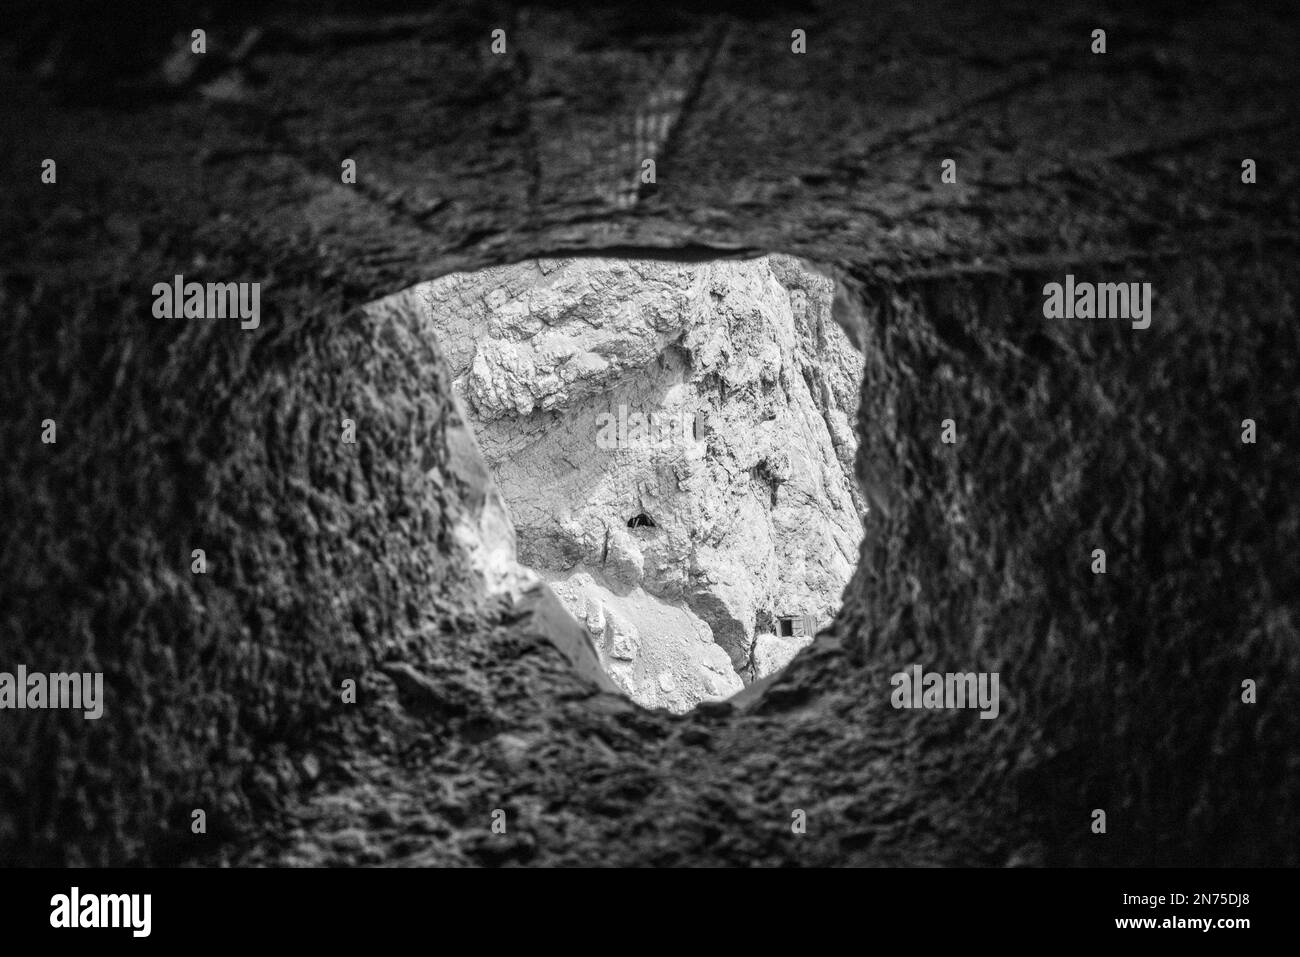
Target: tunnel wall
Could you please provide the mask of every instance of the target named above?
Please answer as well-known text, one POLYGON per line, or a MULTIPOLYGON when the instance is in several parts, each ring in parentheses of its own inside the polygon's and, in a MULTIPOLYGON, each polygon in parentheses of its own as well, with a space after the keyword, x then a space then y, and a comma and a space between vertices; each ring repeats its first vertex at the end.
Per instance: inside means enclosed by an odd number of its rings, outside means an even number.
POLYGON ((1295 574, 1294 277, 1296 123, 1270 106, 1295 80, 1295 24, 1279 6, 1128 10, 1111 15, 1116 56, 1090 60, 1075 33, 1083 5, 1014 8, 999 18, 961 4, 809 9, 809 58, 786 57, 791 13, 670 9, 652 23, 631 7, 595 19, 558 4, 511 16, 522 54, 494 60, 482 40, 497 12, 471 2, 404 19, 327 17, 309 29, 289 10, 212 23, 213 44, 232 50, 250 23, 265 26, 252 64, 213 63, 238 78, 232 100, 151 75, 168 51, 140 43, 130 20, 79 23, 41 88, 30 53, 58 34, 58 23, 25 19, 5 42, 0 117, 16 145, 0 154, 3 282, 3 657, 32 667, 102 669, 110 691, 104 719, 10 712, 0 724, 0 859, 15 862, 348 862, 402 859, 404 834, 428 834, 434 863, 1296 863, 1295 574), (773 249, 824 262, 839 275, 868 356, 860 417, 859 471, 877 515, 842 618, 781 676, 728 707, 672 722, 594 693, 547 642, 549 612, 484 606, 445 534, 462 497, 440 463, 449 402, 433 347, 363 322, 360 305, 450 270, 581 249, 700 256, 773 249), (1150 331, 1041 323, 1041 283, 1072 270, 1149 275, 1159 311, 1150 331), (892 710, 886 677, 898 661, 1005 669, 1006 719, 892 710), (189 278, 264 282, 262 326, 163 324, 148 315, 151 285, 183 272, 189 278), (658 189, 626 204, 636 119, 681 103, 665 124, 658 189), (505 804, 520 822, 509 842, 493 842, 486 812, 505 804), (940 191, 937 157, 958 153, 962 186, 940 191), (129 64, 78 55, 121 34, 129 64), (1100 538, 1112 562, 1104 582, 1087 573, 1087 552, 1100 538), (342 712, 336 685, 358 671, 359 707, 342 712), (1246 154, 1270 174, 1243 192, 1237 173, 1246 154), (1113 841, 1087 831, 1092 808, 1109 808, 1113 841), (808 840, 790 843, 790 809, 809 811, 808 840), (954 449, 937 444, 939 421, 953 416, 962 437, 954 449), (1262 425, 1259 445, 1240 445, 1243 408, 1262 425), (413 741, 432 755, 424 777, 402 759, 413 741), (356 447, 337 442, 343 409, 359 424, 356 447), (344 152, 364 171, 354 188, 338 180, 344 152), (1255 675, 1260 703, 1240 704, 1240 679, 1255 675), (45 156, 59 158, 58 186, 38 181, 45 156), (194 547, 206 548, 210 573, 189 573, 194 547), (193 808, 209 810, 209 834, 189 830, 193 808), (58 421, 58 444, 39 443, 42 419, 58 421), (426 679, 379 668, 400 658, 426 679))
POLYGON ((1287 314, 1296 283, 1285 254, 1244 254, 1226 259, 1155 263, 1143 274, 1160 292, 1160 323, 1140 332, 1108 319, 1057 327, 1031 321, 1050 273, 976 277, 877 288, 868 298, 859 474, 883 521, 868 532, 861 572, 848 590, 839 628, 858 639, 867 666, 922 664, 933 671, 999 671, 1006 729, 972 727, 997 791, 1011 790, 1052 863, 1226 863, 1282 859, 1274 822, 1292 823, 1294 718, 1243 700, 1243 680, 1288 699, 1296 687, 1293 619, 1279 608, 1275 588, 1293 589, 1286 498, 1297 466, 1283 383, 1293 375, 1298 334, 1287 314), (1277 429, 1268 441, 1241 443, 1243 409, 1277 429), (1079 826, 1096 808, 1109 809, 1108 842, 1079 826), (951 415, 958 425, 956 445, 940 443, 940 422, 951 415), (1107 552, 1106 574, 1093 574, 1095 547, 1107 552))

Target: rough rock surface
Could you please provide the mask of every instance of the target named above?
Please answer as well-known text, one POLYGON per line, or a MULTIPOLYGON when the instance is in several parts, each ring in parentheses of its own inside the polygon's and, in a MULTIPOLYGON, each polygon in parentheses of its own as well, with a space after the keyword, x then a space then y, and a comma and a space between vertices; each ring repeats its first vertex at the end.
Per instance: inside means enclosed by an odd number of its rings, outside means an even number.
POLYGON ((234 50, 252 26, 261 38, 241 63, 212 61, 223 84, 167 85, 160 73, 191 19, 173 2, 88 3, 72 18, 43 1, 15 0, 0 20, 0 178, 0 443, 0 647, 7 662, 103 669, 108 699, 101 721, 25 711, 0 718, 0 859, 16 863, 876 864, 1300 864, 1300 638, 1297 273, 1300 117, 1278 94, 1300 85, 1300 30, 1292 3, 1124 4, 1105 11, 1112 52, 1090 55, 1093 3, 811 3, 792 12, 756 5, 547 4, 514 13, 509 57, 488 52, 499 4, 450 3, 366 19, 376 3, 213 7, 208 48, 234 50), (445 360, 432 340, 366 315, 365 304, 441 274, 581 250, 637 256, 780 250, 838 268, 837 301, 864 353, 857 471, 871 508, 858 567, 836 622, 774 680, 680 716, 639 709, 575 669, 578 625, 542 593, 488 599, 454 533, 465 507, 444 436, 454 413, 445 360), (888 672, 912 663, 1001 669, 1007 705, 998 719, 890 708, 888 672), (1142 336, 1109 322, 1043 322, 1041 286, 1068 273, 1155 283, 1156 318, 1142 336), (174 276, 264 282, 261 327, 153 320, 148 290, 174 276), (656 189, 631 189, 647 148, 659 159, 656 189), (793 19, 807 22, 808 55, 789 55, 793 19), (960 416, 956 449, 936 441, 941 419, 960 416), (1088 829, 1094 807, 1111 810, 1105 840, 1088 829), (1112 560, 1106 577, 1087 571, 1100 541, 1112 560), (210 574, 190 575, 190 549, 207 548, 210 574), (58 187, 38 181, 43 157, 58 157, 58 187), (351 413, 359 442, 339 445, 338 420, 351 413), (958 159, 958 185, 941 184, 939 158, 958 159), (208 835, 189 833, 192 808, 208 809, 208 835), (342 157, 358 159, 357 185, 339 183, 342 157), (58 445, 39 443, 41 420, 59 421, 58 445), (1258 445, 1239 442, 1244 417, 1261 424, 1258 445), (508 810, 509 834, 492 834, 491 809, 508 810), (338 685, 357 677, 358 703, 342 705, 338 685), (791 835, 790 809, 807 811, 808 833, 791 835), (1259 162, 1258 184, 1240 182, 1243 157, 1259 162), (1243 678, 1258 681, 1258 703, 1241 703, 1243 678))
POLYGON ((855 417, 862 358, 832 318, 833 282, 786 256, 743 261, 677 262, 591 258, 540 260, 446 277, 378 303, 371 308, 437 337, 448 360, 453 386, 513 518, 521 561, 548 581, 573 615, 586 622, 606 669, 634 701, 679 712, 728 695, 783 666, 810 637, 780 640, 773 634, 782 615, 811 616, 823 625, 832 619, 855 564, 865 509, 851 470, 857 442, 846 424, 855 417), (629 527, 643 515, 654 525, 629 527))

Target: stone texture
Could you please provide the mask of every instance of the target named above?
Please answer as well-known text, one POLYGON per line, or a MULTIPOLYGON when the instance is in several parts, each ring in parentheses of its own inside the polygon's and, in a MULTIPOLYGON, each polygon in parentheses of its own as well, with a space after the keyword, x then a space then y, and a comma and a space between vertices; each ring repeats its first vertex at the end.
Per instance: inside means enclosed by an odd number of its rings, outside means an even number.
POLYGON ((795 637, 781 637, 768 633, 761 633, 755 636, 753 648, 753 669, 756 676, 763 677, 774 674, 787 665, 801 649, 812 642, 813 636, 795 637))
POLYGON ((0 858, 15 863, 541 864, 1296 864, 1300 838, 1296 649, 1300 463, 1296 418, 1300 123, 1278 94, 1297 87, 1297 22, 1287 3, 1143 4, 1108 9, 1111 54, 1086 53, 1093 4, 817 3, 795 11, 690 5, 525 8, 511 17, 512 56, 491 58, 484 28, 501 10, 469 2, 365 19, 374 4, 287 4, 272 13, 213 8, 209 47, 235 50, 251 25, 262 29, 229 99, 160 76, 187 14, 173 3, 85 4, 73 18, 44 3, 16 0, 0 23, 1 150, 0 336, 0 622, 5 660, 104 669, 109 702, 101 722, 27 713, 0 719, 0 858), (841 616, 778 677, 684 716, 639 710, 574 665, 589 634, 543 594, 489 600, 453 533, 464 505, 445 461, 453 407, 444 358, 432 342, 363 312, 365 303, 453 271, 577 252, 695 257, 778 250, 828 264, 842 280, 834 301, 865 357, 856 473, 872 511, 841 616), (1007 707, 995 722, 889 708, 888 671, 911 663, 1002 668, 1007 707), (1043 324, 1040 288, 1068 271, 1156 283, 1157 318, 1144 338, 1104 323, 1043 324), (148 289, 176 273, 265 283, 258 331, 151 319, 148 289), (380 663, 401 661, 458 693, 464 709, 436 721, 410 712, 380 663), (657 190, 628 189, 648 144, 659 158, 657 190), (959 413, 963 438, 954 453, 935 443, 938 421, 959 413), (1087 833, 1090 808, 1112 807, 1110 841, 1087 833), (807 20, 808 56, 788 55, 790 19, 807 20), (1084 570, 1100 540, 1114 571, 1100 582, 1084 570), (508 841, 490 831, 490 809, 507 806, 515 823, 508 841), (202 543, 213 570, 202 580, 188 574, 188 551, 202 543), (1264 426, 1258 446, 1242 447, 1237 429, 1248 414, 1264 426), (336 442, 344 409, 360 423, 357 447, 336 442), (207 840, 189 835, 188 809, 209 809, 207 840), (349 675, 361 684, 357 707, 341 707, 337 687, 349 675), (1244 188, 1237 175, 1244 156, 1260 161, 1260 183, 1244 188), (39 184, 41 158, 59 158, 59 187, 39 184), (940 185, 937 160, 958 158, 959 185, 940 185), (809 833, 791 840, 791 807, 808 810, 809 833), (41 419, 59 420, 58 446, 38 443, 41 419), (338 182, 342 157, 358 159, 357 186, 338 182), (1240 704, 1242 677, 1259 680, 1259 704, 1240 704))
POLYGON ((615 681, 641 705, 680 711, 732 693, 791 657, 777 653, 754 658, 755 634, 784 614, 808 615, 828 624, 853 570, 866 509, 851 470, 857 442, 844 425, 855 413, 862 358, 832 318, 833 281, 788 257, 763 257, 753 260, 692 263, 594 258, 535 261, 440 279, 377 304, 374 310, 437 336, 448 357, 452 382, 517 529, 520 560, 550 582, 575 617, 586 615, 589 602, 614 603, 614 631, 596 645, 615 681), (655 526, 628 528, 628 523, 644 513, 655 526))

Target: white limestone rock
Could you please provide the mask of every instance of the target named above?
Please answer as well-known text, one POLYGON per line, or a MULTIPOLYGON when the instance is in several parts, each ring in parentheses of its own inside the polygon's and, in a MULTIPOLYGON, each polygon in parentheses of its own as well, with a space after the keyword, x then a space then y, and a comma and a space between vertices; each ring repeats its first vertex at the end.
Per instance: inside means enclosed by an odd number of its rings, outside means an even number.
POLYGON ((856 563, 866 507, 852 473, 861 356, 832 317, 833 281, 788 256, 706 262, 628 261, 588 258, 534 261, 441 278, 376 304, 378 308, 419 311, 423 327, 442 344, 458 394, 517 534, 518 560, 541 576, 588 631, 613 681, 645 706, 681 710, 724 696, 785 665, 806 641, 771 635, 781 615, 812 615, 823 625, 831 619, 856 563), (645 515, 653 524, 629 528, 629 520, 645 515))

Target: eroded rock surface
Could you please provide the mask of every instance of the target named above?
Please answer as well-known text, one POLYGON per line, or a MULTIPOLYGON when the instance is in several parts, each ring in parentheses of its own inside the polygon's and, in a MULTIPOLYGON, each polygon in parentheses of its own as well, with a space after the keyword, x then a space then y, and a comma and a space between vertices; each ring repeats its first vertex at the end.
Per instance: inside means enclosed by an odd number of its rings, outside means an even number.
POLYGON ((195 25, 185 4, 88 5, 75 17, 23 0, 0 23, 0 71, 6 85, 0 214, 0 405, 4 664, 104 670, 107 705, 99 722, 61 711, 9 711, 0 723, 0 861, 18 864, 888 865, 892 864, 1291 865, 1300 862, 1300 676, 1296 405, 1300 124, 1276 93, 1297 86, 1299 25, 1286 4, 1121 5, 1107 11, 1112 53, 1089 53, 1095 4, 820 4, 807 9, 808 54, 789 53, 790 15, 758 5, 532 5, 500 58, 485 42, 501 8, 471 0, 371 20, 376 4, 340 0, 325 11, 212 5, 208 62, 259 26, 243 102, 209 100, 206 75, 154 97, 140 87, 195 25), (578 249, 596 252, 783 250, 839 267, 836 306, 857 317, 864 361, 858 476, 871 508, 862 554, 837 621, 772 681, 680 716, 636 708, 574 667, 587 632, 542 591, 517 608, 484 599, 456 530, 474 509, 454 471, 452 392, 435 338, 361 315, 361 306, 433 277, 578 249), (890 671, 915 663, 1002 672, 1004 707, 998 720, 890 707, 890 671), (1066 275, 1153 281, 1157 313, 1146 333, 1099 322, 1044 323, 1041 289, 1066 275), (260 328, 152 319, 148 290, 175 275, 264 283, 260 328), (659 158, 659 184, 619 203, 648 154, 659 158), (936 443, 945 417, 961 419, 958 446, 936 443), (1094 807, 1112 809, 1106 838, 1087 827, 1094 807), (1104 579, 1087 571, 1094 547, 1111 559, 1104 579), (337 441, 343 416, 357 421, 357 445, 337 441), (57 186, 39 178, 42 157, 58 158, 57 186), (808 834, 791 835, 790 809, 807 810, 808 834), (1258 184, 1240 182, 1243 157, 1259 160, 1258 184), (339 182, 341 157, 357 159, 357 183, 339 182), (58 420, 58 445, 38 441, 43 419, 58 420), (958 184, 939 181, 945 156, 958 158, 958 184), (208 809, 209 834, 191 833, 193 808, 208 809), (195 547, 207 549, 209 574, 189 573, 195 547), (1241 444, 1244 417, 1259 422, 1259 444, 1241 444), (342 703, 339 684, 354 677, 358 703, 342 703), (508 834, 491 829, 494 808, 509 811, 508 834), (1244 679, 1258 682, 1258 703, 1241 701, 1244 679), (654 153, 634 135, 653 126, 654 153))
POLYGON ((834 282, 789 256, 698 263, 587 258, 533 260, 423 284, 373 307, 417 316, 446 349, 455 391, 500 487, 518 535, 519 560, 545 578, 574 617, 585 624, 607 670, 622 689, 642 705, 685 711, 702 701, 723 698, 782 667, 835 612, 855 564, 865 507, 852 472, 857 443, 849 423, 856 414, 861 356, 830 316, 834 282))

